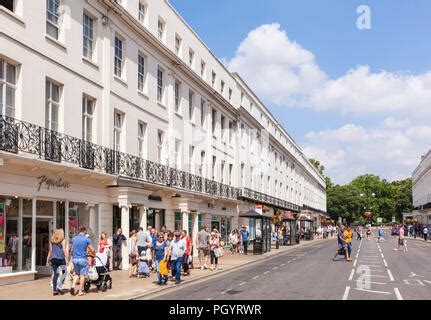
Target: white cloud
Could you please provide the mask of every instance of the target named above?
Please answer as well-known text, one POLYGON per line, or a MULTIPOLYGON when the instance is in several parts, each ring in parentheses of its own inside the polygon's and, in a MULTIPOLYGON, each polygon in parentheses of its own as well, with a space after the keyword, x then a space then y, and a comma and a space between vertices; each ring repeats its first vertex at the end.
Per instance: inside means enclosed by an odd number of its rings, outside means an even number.
POLYGON ((306 135, 306 144, 304 151, 308 157, 315 157, 325 166, 327 174, 337 183, 348 183, 359 174, 370 173, 377 174, 389 180, 409 177, 413 169, 419 162, 420 156, 424 151, 424 145, 429 138, 431 131, 431 126, 414 126, 406 128, 388 128, 385 122, 375 128, 369 129, 353 124, 347 124, 339 128, 317 132, 311 132, 306 135))
POLYGON ((375 73, 371 72, 369 66, 358 66, 350 70, 343 76, 336 79, 329 79, 325 72, 320 69, 313 54, 291 39, 278 23, 261 26, 250 32, 246 38, 239 46, 234 57, 226 62, 230 69, 239 73, 247 82, 265 101, 269 101, 277 105, 310 108, 317 110, 336 110, 349 114, 384 114, 395 112, 409 114, 413 113, 418 116, 431 115, 431 71, 416 75, 389 72, 384 70, 375 73))

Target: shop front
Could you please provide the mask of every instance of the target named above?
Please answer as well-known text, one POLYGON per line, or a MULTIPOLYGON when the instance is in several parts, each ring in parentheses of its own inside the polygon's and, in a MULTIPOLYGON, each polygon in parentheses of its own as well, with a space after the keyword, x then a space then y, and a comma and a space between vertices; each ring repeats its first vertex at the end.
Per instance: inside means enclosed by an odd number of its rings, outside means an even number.
POLYGON ((289 211, 286 211, 285 213, 281 215, 282 240, 282 245, 294 245, 298 243, 297 238, 297 221, 294 217, 293 213, 289 211))

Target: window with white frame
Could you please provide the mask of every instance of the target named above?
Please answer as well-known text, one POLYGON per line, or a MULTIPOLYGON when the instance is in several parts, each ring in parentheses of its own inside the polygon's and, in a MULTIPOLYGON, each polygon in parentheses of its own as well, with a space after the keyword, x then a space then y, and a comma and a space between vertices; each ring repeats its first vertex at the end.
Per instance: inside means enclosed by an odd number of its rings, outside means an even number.
POLYGON ((241 93, 241 103, 240 101, 241 105, 242 106, 243 106, 244 98, 244 93, 241 93))
POLYGON ((175 168, 181 168, 181 141, 177 139, 175 141, 175 155, 174 160, 175 158, 174 167, 175 168))
POLYGON ((60 14, 59 12, 60 0, 46 0, 46 30, 47 34, 55 39, 59 40, 59 28, 60 30, 59 22, 60 14))
POLYGON ((45 112, 46 120, 46 128, 50 130, 57 131, 59 130, 59 115, 60 101, 61 89, 60 85, 56 84, 48 79, 46 82, 46 114, 45 112))
POLYGON ((0 111, 2 115, 14 118, 15 116, 15 95, 16 89, 17 73, 16 66, 4 60, 0 59, 0 111))
POLYGON ((216 156, 213 156, 212 167, 212 180, 214 180, 215 182, 216 176, 216 160, 217 162, 216 156))
POLYGON ((1 0, 0 2, 0 6, 2 6, 9 10, 9 11, 14 12, 15 8, 14 3, 15 0, 1 0))
POLYGON ((194 174, 194 165, 193 167, 194 158, 195 146, 191 145, 190 144, 189 151, 189 173, 194 174))
POLYGON ((175 101, 175 112, 179 113, 180 112, 181 98, 181 83, 177 80, 176 79, 174 87, 175 101))
POLYGON ((164 75, 164 71, 159 67, 157 73, 157 102, 162 103, 163 103, 164 85, 164 78, 163 80, 164 75))
POLYGON ((162 163, 163 149, 164 139, 164 135, 163 131, 159 130, 158 129, 157 140, 157 144, 158 158, 157 156, 158 163, 162 163))
POLYGON ((139 54, 138 57, 138 90, 142 92, 144 91, 145 81, 145 69, 146 57, 141 54, 139 54))
POLYGON ((147 10, 147 7, 145 3, 141 1, 139 1, 138 10, 138 18, 140 23, 143 24, 145 23, 146 14, 147 10))
POLYGON ((123 63, 123 42, 119 37, 115 37, 115 47, 114 66, 114 73, 116 76, 121 78, 122 77, 123 63))
POLYGON ((201 61, 201 77, 204 78, 206 69, 206 64, 202 59, 201 61))
POLYGON ((225 87, 225 83, 222 79, 221 83, 221 87, 220 91, 221 89, 221 93, 223 96, 225 87))
POLYGON ((195 53, 194 52, 190 47, 189 52, 189 65, 192 69, 193 67, 195 53))
POLYGON ((164 40, 165 27, 165 23, 159 16, 158 23, 158 37, 160 40, 164 40))
POLYGON ((145 139, 147 124, 141 121, 139 121, 138 124, 138 154, 140 158, 145 158, 145 139))
POLYGON ((83 56, 88 59, 91 60, 93 59, 94 37, 94 20, 86 14, 84 12, 83 17, 83 56))
POLYGON ((232 96, 233 92, 231 88, 229 88, 229 97, 228 98, 230 103, 232 100, 232 96))
POLYGON ((87 142, 93 142, 93 118, 95 106, 95 99, 89 97, 85 95, 84 95, 82 99, 82 139, 87 142))
POLYGON ((122 128, 123 124, 124 116, 123 114, 117 111, 115 111, 114 114, 114 150, 117 151, 121 151, 122 142, 121 140, 122 132, 122 128))
POLYGON ((223 160, 221 164, 221 177, 220 181, 223 185, 224 182, 225 170, 225 161, 223 160))
POLYGON ((212 109, 212 131, 213 135, 215 133, 216 123, 217 111, 214 109, 212 109))
POLYGON ((254 167, 251 166, 250 169, 250 185, 251 189, 254 189, 254 167))
POLYGON ((204 175, 203 173, 205 161, 206 156, 205 151, 201 151, 201 156, 199 168, 199 176, 203 177, 204 175))
POLYGON ((229 185, 232 186, 233 186, 233 164, 229 164, 229 185))
POLYGON ((177 34, 176 33, 175 40, 175 54, 176 52, 177 56, 181 56, 181 53, 180 55, 182 41, 181 37, 177 34))
POLYGON ((229 144, 231 145, 233 144, 234 130, 234 126, 232 121, 229 121, 229 144))
POLYGON ((241 163, 241 186, 244 187, 245 187, 245 164, 243 163, 241 163))
POLYGON ((212 75, 212 86, 214 89, 215 85, 216 79, 216 74, 213 70, 212 75))
POLYGON ((193 121, 194 111, 194 92, 193 92, 189 90, 189 120, 192 121, 193 121))
POLYGON ((225 125, 225 116, 222 115, 221 118, 221 129, 220 133, 221 141, 224 142, 225 125))
POLYGON ((201 127, 204 127, 205 125, 205 103, 204 99, 201 99, 200 111, 201 119, 201 127))

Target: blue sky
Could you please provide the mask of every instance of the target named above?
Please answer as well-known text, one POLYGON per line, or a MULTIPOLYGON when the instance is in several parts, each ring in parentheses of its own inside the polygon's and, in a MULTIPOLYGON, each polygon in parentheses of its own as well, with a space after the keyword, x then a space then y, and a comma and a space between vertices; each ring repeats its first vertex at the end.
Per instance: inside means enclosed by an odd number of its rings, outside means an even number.
MULTIPOLYGON (((285 126, 294 138, 304 149, 308 155, 318 157, 327 166, 329 174, 339 183, 349 182, 356 174, 371 172, 388 179, 396 179, 409 176, 419 161, 420 157, 429 147, 428 139, 418 136, 431 132, 431 128, 423 117, 428 115, 426 108, 431 88, 428 74, 431 70, 431 1, 425 0, 318 0, 271 0, 261 1, 239 0, 169 0, 172 4, 218 57, 230 61, 230 67, 236 67, 247 81, 247 71, 260 64, 261 68, 253 71, 265 70, 269 65, 269 61, 258 61, 250 56, 258 37, 275 38, 285 33, 286 40, 285 47, 273 45, 280 55, 297 43, 301 48, 292 58, 314 56, 305 64, 321 71, 322 80, 311 87, 313 95, 304 99, 302 90, 283 94, 284 87, 277 92, 267 92, 251 79, 250 85, 285 126), (357 9, 361 5, 368 5, 371 10, 371 30, 360 30, 356 27, 357 9), (387 160, 391 161, 391 155, 395 160, 392 166, 387 167, 387 160), (360 72, 360 66, 368 66, 367 71, 360 72), (347 76, 350 69, 356 70, 353 76, 347 76), (254 29, 257 33, 254 38, 249 36, 254 29), (238 49, 243 42, 242 51, 238 54, 238 49), (418 109, 418 115, 411 114, 418 109), (362 135, 360 140, 354 135, 362 135)), ((277 66, 282 70, 296 70, 286 61, 277 66)), ((305 75, 299 84, 306 85, 313 77, 305 75)))

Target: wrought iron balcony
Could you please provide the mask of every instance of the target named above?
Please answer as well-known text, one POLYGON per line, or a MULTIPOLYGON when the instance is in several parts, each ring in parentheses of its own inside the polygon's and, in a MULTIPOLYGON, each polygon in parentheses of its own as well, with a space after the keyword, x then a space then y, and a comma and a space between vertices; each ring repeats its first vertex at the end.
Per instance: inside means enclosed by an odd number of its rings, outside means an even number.
POLYGON ((300 207, 287 201, 264 194, 247 188, 244 188, 239 191, 239 198, 242 199, 251 200, 260 203, 280 208, 286 210, 290 210, 299 212, 300 211, 300 207))
POLYGON ((16 154, 23 153, 36 155, 38 158, 57 163, 65 162, 73 164, 78 167, 99 172, 106 173, 139 180, 146 182, 165 186, 227 199, 238 200, 239 189, 227 185, 144 159, 95 144, 32 124, 4 116, 0 116, 0 150, 16 154))

